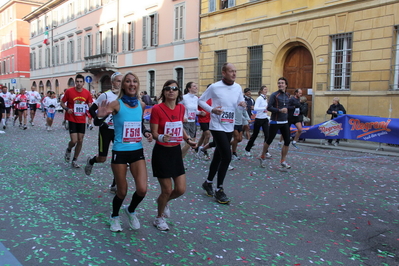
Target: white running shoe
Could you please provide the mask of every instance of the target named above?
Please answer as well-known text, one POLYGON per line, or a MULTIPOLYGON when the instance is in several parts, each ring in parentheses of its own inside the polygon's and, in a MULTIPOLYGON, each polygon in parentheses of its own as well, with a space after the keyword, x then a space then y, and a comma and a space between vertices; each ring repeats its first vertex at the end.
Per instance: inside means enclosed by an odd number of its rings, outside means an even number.
POLYGON ((121 226, 121 223, 120 216, 115 216, 117 217, 110 217, 109 221, 110 225, 110 230, 114 232, 119 232, 123 230, 121 226))
POLYGON ((164 211, 162 215, 162 217, 166 218, 170 218, 171 213, 170 212, 169 204, 167 204, 164 209, 164 211))
POLYGON ((281 167, 283 168, 290 169, 291 167, 289 164, 284 161, 281 163, 281 167))
POLYGON ((250 151, 245 151, 245 156, 250 157, 252 156, 250 151))
POLYGON ((278 144, 278 149, 281 150, 282 148, 282 144, 283 143, 279 142, 278 142, 277 146, 278 144))
POLYGON ((260 162, 260 167, 262 168, 266 168, 266 160, 260 157, 258 158, 260 162))
POLYGON ((232 154, 232 160, 240 160, 240 157, 236 156, 238 155, 232 154))
POLYGON ((164 218, 162 217, 158 217, 160 218, 155 218, 154 222, 153 223, 153 224, 158 230, 165 231, 169 230, 169 228, 164 218))
POLYGON ((234 168, 230 163, 228 169, 229 171, 234 170, 234 168))
POLYGON ((272 156, 268 151, 265 155, 266 158, 271 158, 272 156))
POLYGON ((73 168, 80 168, 80 165, 76 162, 78 161, 74 161, 74 159, 71 164, 73 168))
POLYGON ((136 230, 140 229, 140 223, 135 212, 131 213, 130 213, 128 209, 128 205, 127 204, 124 208, 124 210, 126 214, 127 215, 129 220, 129 224, 132 229, 136 230))

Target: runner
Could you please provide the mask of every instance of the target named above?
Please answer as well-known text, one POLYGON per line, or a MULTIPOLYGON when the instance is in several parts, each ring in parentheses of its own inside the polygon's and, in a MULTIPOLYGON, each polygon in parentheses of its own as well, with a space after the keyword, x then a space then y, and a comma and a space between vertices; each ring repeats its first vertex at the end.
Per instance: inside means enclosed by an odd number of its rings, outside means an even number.
POLYGON ((288 84, 287 78, 282 77, 278 79, 278 91, 271 94, 268 104, 267 109, 269 111, 272 113, 270 119, 271 120, 268 140, 264 143, 262 153, 260 157, 260 161, 261 167, 266 168, 265 155, 270 145, 273 141, 279 129, 284 140, 284 145, 281 150, 281 159, 280 163, 282 169, 290 169, 291 167, 286 161, 286 155, 287 157, 290 141, 290 130, 288 122, 288 107, 289 97, 286 91, 288 84))
POLYGON ((75 78, 75 87, 70 88, 66 91, 61 104, 62 108, 66 111, 65 117, 69 124, 70 141, 66 150, 64 158, 67 163, 70 163, 71 153, 72 150, 75 146, 74 154, 71 165, 75 168, 80 168, 80 166, 77 162, 78 157, 82 148, 83 141, 85 133, 85 122, 86 124, 85 106, 86 104, 90 107, 92 103, 92 99, 91 95, 89 91, 83 88, 84 84, 84 76, 79 74, 75 78))
POLYGON ((195 147, 196 145, 184 130, 183 125, 185 110, 184 105, 178 104, 182 99, 182 94, 176 80, 168 80, 163 86, 160 97, 161 103, 153 106, 150 121, 151 130, 153 137, 157 140, 152 153, 152 162, 153 176, 157 178, 161 188, 161 192, 157 200, 158 206, 158 212, 153 224, 158 229, 164 231, 170 229, 164 218, 170 218, 170 210, 168 203, 170 200, 175 199, 184 194, 186 189, 186 178, 180 143, 184 139, 190 146, 195 147))
MULTIPOLYGON (((95 163, 101 163, 105 162, 108 154, 110 143, 114 141, 114 125, 113 121, 112 114, 107 116, 102 119, 98 119, 96 111, 100 105, 104 102, 109 103, 117 99, 120 89, 123 75, 119 72, 115 72, 111 77, 112 89, 102 93, 96 101, 89 110, 94 120, 95 125, 99 126, 98 143, 98 154, 92 158, 88 157, 86 162, 85 171, 86 175, 90 175, 93 167, 95 163)), ((115 178, 113 178, 113 181, 110 187, 110 192, 115 193, 117 188, 115 178)))
POLYGON ((10 117, 13 98, 11 93, 7 91, 7 87, 6 86, 2 86, 2 90, 0 94, 1 98, 3 98, 4 104, 4 108, 2 113, 2 117, 1 122, 2 120, 3 129, 6 129, 7 123, 10 117))
POLYGON ((31 91, 27 92, 29 104, 30 114, 30 122, 31 126, 34 126, 34 122, 33 122, 36 112, 38 102, 39 104, 41 99, 41 98, 40 94, 36 91, 36 86, 32 85, 34 86, 31 86, 31 91))
POLYGON ((28 102, 28 98, 26 94, 26 90, 25 88, 21 88, 20 90, 20 94, 16 97, 15 101, 17 104, 18 113, 19 121, 20 124, 19 127, 24 129, 25 130, 27 129, 27 125, 26 127, 27 122, 27 118, 28 102), (22 126, 22 122, 23 120, 23 124, 22 126))
POLYGON ((128 165, 135 182, 136 190, 133 195, 129 206, 123 207, 124 211, 128 217, 130 227, 136 230, 140 228, 140 224, 135 211, 137 207, 144 198, 147 192, 147 181, 148 177, 143 150, 142 139, 142 134, 150 143, 152 140, 152 134, 143 127, 143 114, 146 104, 138 101, 140 83, 138 78, 135 74, 128 72, 122 77, 122 87, 118 95, 118 99, 109 103, 105 99, 98 107, 98 118, 102 119, 108 114, 112 114, 112 118, 114 123, 115 137, 115 142, 113 146, 111 166, 118 188, 112 202, 113 210, 110 219, 110 230, 116 232, 122 230, 119 212, 128 190, 128 184, 126 176, 128 165))
POLYGON ((43 102, 46 107, 47 112, 47 116, 46 121, 47 125, 46 127, 47 131, 51 131, 52 130, 52 126, 54 119, 56 111, 56 107, 57 108, 59 104, 56 97, 56 93, 52 91, 50 93, 50 97, 43 102))
POLYGON ((215 196, 216 201, 222 204, 227 204, 230 200, 226 195, 223 188, 223 184, 231 159, 231 153, 230 144, 234 129, 235 107, 240 106, 246 108, 241 86, 235 82, 236 76, 236 69, 234 65, 229 63, 225 63, 222 68, 222 80, 211 85, 202 95, 199 100, 200 106, 206 111, 211 113, 210 128, 216 146, 210 166, 208 177, 202 185, 208 196, 215 196), (217 173, 217 182, 216 191, 214 194, 212 183, 217 173), (205 102, 209 99, 212 99, 212 107, 205 102))

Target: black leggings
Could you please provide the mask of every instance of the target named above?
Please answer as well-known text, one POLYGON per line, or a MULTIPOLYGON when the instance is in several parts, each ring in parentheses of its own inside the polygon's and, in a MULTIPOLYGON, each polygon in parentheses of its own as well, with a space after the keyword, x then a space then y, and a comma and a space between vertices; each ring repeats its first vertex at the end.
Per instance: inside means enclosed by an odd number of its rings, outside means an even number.
POLYGON ((265 143, 268 139, 269 131, 269 121, 267 118, 263 119, 259 119, 255 118, 254 127, 253 132, 245 148, 246 151, 249 152, 253 146, 256 139, 259 133, 260 129, 261 128, 262 128, 264 135, 264 141, 265 143))
POLYGON ((231 161, 231 154, 230 143, 234 132, 229 132, 229 133, 221 131, 216 131, 210 130, 213 137, 213 141, 216 145, 214 153, 210 166, 208 177, 207 179, 212 182, 217 172, 217 188, 222 187, 229 165, 231 161))
POLYGON ((266 143, 269 145, 272 143, 278 131, 279 129, 282 136, 283 136, 284 142, 284 146, 289 146, 290 142, 290 125, 287 123, 283 124, 270 124, 269 137, 266 143))

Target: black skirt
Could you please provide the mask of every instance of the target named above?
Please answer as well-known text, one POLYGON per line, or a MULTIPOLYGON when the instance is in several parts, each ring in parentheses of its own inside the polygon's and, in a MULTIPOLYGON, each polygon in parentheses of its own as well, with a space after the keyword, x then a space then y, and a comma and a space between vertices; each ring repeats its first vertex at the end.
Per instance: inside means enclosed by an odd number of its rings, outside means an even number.
POLYGON ((171 147, 166 147, 155 143, 152 154, 152 158, 151 165, 152 163, 153 176, 157 178, 175 178, 186 173, 185 172, 182 156, 181 147, 182 146, 178 145, 171 147))

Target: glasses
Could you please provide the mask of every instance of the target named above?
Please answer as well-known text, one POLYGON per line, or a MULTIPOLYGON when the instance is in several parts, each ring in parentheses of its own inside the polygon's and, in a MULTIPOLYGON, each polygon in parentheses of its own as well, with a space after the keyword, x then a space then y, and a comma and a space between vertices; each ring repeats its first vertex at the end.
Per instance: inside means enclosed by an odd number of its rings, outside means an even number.
POLYGON ((162 88, 167 91, 173 90, 174 91, 180 90, 179 89, 179 88, 175 86, 169 86, 162 88))

